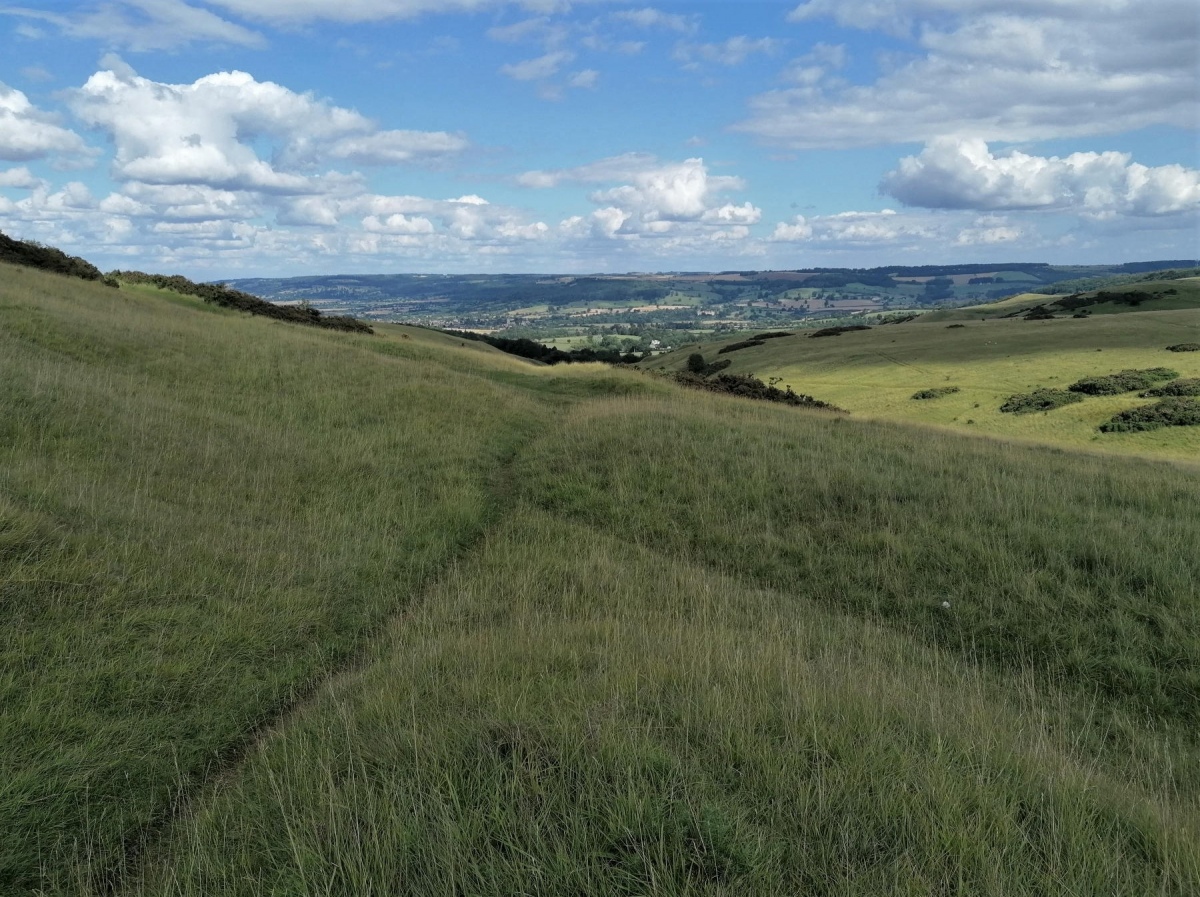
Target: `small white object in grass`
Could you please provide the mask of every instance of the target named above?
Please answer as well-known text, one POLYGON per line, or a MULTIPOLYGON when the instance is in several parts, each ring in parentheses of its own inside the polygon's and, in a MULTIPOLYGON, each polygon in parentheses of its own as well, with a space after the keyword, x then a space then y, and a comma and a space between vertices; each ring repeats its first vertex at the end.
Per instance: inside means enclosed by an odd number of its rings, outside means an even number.
POLYGON ((940 606, 944 609, 949 609, 951 605, 949 601, 943 601, 940 606))

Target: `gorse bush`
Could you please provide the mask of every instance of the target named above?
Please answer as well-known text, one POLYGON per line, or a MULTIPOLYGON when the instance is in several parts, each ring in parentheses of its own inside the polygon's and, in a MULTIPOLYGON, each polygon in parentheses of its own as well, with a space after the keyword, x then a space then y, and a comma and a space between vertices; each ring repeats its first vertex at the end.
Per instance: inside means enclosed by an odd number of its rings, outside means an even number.
POLYGON ((107 276, 113 280, 136 284, 147 284, 182 294, 198 297, 207 303, 285 322, 303 324, 335 330, 370 334, 374 331, 367 323, 349 316, 328 316, 306 304, 286 306, 268 302, 256 296, 217 284, 194 282, 180 275, 168 275, 148 274, 143 272, 114 270, 107 276))
POLYGON ((871 329, 869 325, 845 325, 819 329, 808 336, 812 338, 838 336, 850 332, 867 330, 871 329))
POLYGON ((926 400, 939 398, 959 392, 960 388, 956 386, 951 386, 920 390, 912 395, 910 399, 917 400, 926 400))
POLYGON ((753 338, 727 345, 718 350, 718 354, 723 354, 753 347, 764 345, 764 340, 753 338))
POLYGON ((683 371, 670 375, 676 382, 689 387, 746 398, 779 403, 792 406, 822 409, 847 414, 845 410, 811 396, 794 392, 789 385, 782 390, 764 383, 751 375, 721 374, 714 377, 709 377, 689 371, 683 371))
POLYGON ((1200 378, 1186 378, 1174 380, 1162 386, 1140 393, 1140 397, 1200 396, 1200 378))
POLYGON ((1018 414, 1052 410, 1056 408, 1082 401, 1082 396, 1078 393, 1065 390, 1050 388, 1043 388, 1027 394, 1017 394, 1010 397, 1000 408, 1001 412, 1018 414))
POLYGON ((1177 352, 1193 352, 1200 351, 1200 343, 1180 343, 1165 347, 1168 351, 1177 352))
POLYGON ((1129 432, 1154 430, 1170 426, 1193 426, 1200 425, 1200 401, 1183 397, 1170 397, 1151 405, 1146 405, 1121 412, 1098 428, 1103 432, 1129 432))
POLYGON ((1068 391, 1090 395, 1115 395, 1136 390, 1146 390, 1156 383, 1178 377, 1179 373, 1171 369, 1159 367, 1150 369, 1126 369, 1110 375, 1084 378, 1068 386, 1068 391))
POLYGON ((0 262, 19 265, 91 281, 101 281, 110 286, 118 286, 115 282, 109 282, 97 267, 81 258, 69 255, 61 250, 32 241, 15 240, 0 232, 0 262))
POLYGON ((551 365, 567 363, 582 363, 601 362, 611 364, 632 364, 641 360, 641 356, 631 352, 623 354, 619 349, 599 349, 587 347, 564 351, 528 338, 512 338, 460 330, 443 330, 442 332, 466 340, 483 342, 506 353, 551 365))
POLYGON ((701 376, 709 376, 722 370, 730 366, 733 362, 728 359, 720 359, 710 364, 706 362, 702 353, 697 352, 689 355, 687 362, 687 372, 701 376))

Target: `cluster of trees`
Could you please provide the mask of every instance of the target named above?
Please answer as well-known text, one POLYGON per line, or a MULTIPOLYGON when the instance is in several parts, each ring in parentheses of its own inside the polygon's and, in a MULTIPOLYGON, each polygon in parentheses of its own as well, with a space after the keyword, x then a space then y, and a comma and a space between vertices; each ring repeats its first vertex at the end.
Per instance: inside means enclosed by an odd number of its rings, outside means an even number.
POLYGON ((218 284, 194 282, 180 275, 168 275, 148 274, 144 272, 115 270, 108 275, 118 282, 148 284, 186 295, 196 296, 206 302, 216 305, 278 320, 350 332, 373 333, 373 329, 363 321, 347 316, 329 316, 306 304, 284 306, 268 302, 256 296, 218 284))
POLYGON ((117 286, 116 282, 105 278, 101 271, 92 264, 81 258, 69 255, 61 250, 32 241, 24 241, 13 239, 0 232, 0 262, 24 266, 92 281, 101 281, 111 286, 117 286))
POLYGON ((631 352, 623 354, 619 349, 584 347, 567 351, 561 350, 527 338, 509 338, 466 331, 444 330, 445 333, 464 339, 483 342, 506 353, 552 365, 562 363, 602 362, 612 364, 632 364, 641 360, 641 356, 631 352))

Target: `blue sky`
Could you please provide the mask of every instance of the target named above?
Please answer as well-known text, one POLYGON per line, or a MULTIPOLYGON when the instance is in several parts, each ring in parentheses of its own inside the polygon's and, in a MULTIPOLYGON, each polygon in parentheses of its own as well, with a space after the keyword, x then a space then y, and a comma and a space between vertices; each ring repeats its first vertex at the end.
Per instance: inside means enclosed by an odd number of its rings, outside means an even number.
POLYGON ((1200 8, 1191 0, 819 0, 803 2, 622 2, 618 0, 104 0, 0 2, 0 231, 64 247, 99 264, 204 277, 363 272, 572 272, 748 269, 1015 260, 1076 264, 1195 257, 1200 251, 1200 8))

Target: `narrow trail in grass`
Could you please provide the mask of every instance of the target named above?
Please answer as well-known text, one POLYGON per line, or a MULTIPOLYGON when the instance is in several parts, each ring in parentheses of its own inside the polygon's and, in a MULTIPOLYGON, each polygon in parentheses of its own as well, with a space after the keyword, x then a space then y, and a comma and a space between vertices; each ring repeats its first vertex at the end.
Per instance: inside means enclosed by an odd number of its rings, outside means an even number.
POLYGON ((487 505, 477 531, 450 553, 443 565, 424 576, 412 590, 411 599, 380 619, 363 634, 356 647, 244 732, 243 737, 228 746, 213 758, 201 779, 180 790, 163 810, 126 836, 119 864, 100 876, 99 892, 106 895, 125 894, 129 885, 137 881, 144 863, 175 826, 182 824, 205 800, 236 779, 248 760, 270 740, 304 714, 319 698, 322 692, 360 671, 370 662, 381 635, 410 617, 447 571, 471 556, 505 520, 514 490, 515 473, 523 451, 535 437, 536 433, 524 433, 505 451, 488 478, 487 505))

